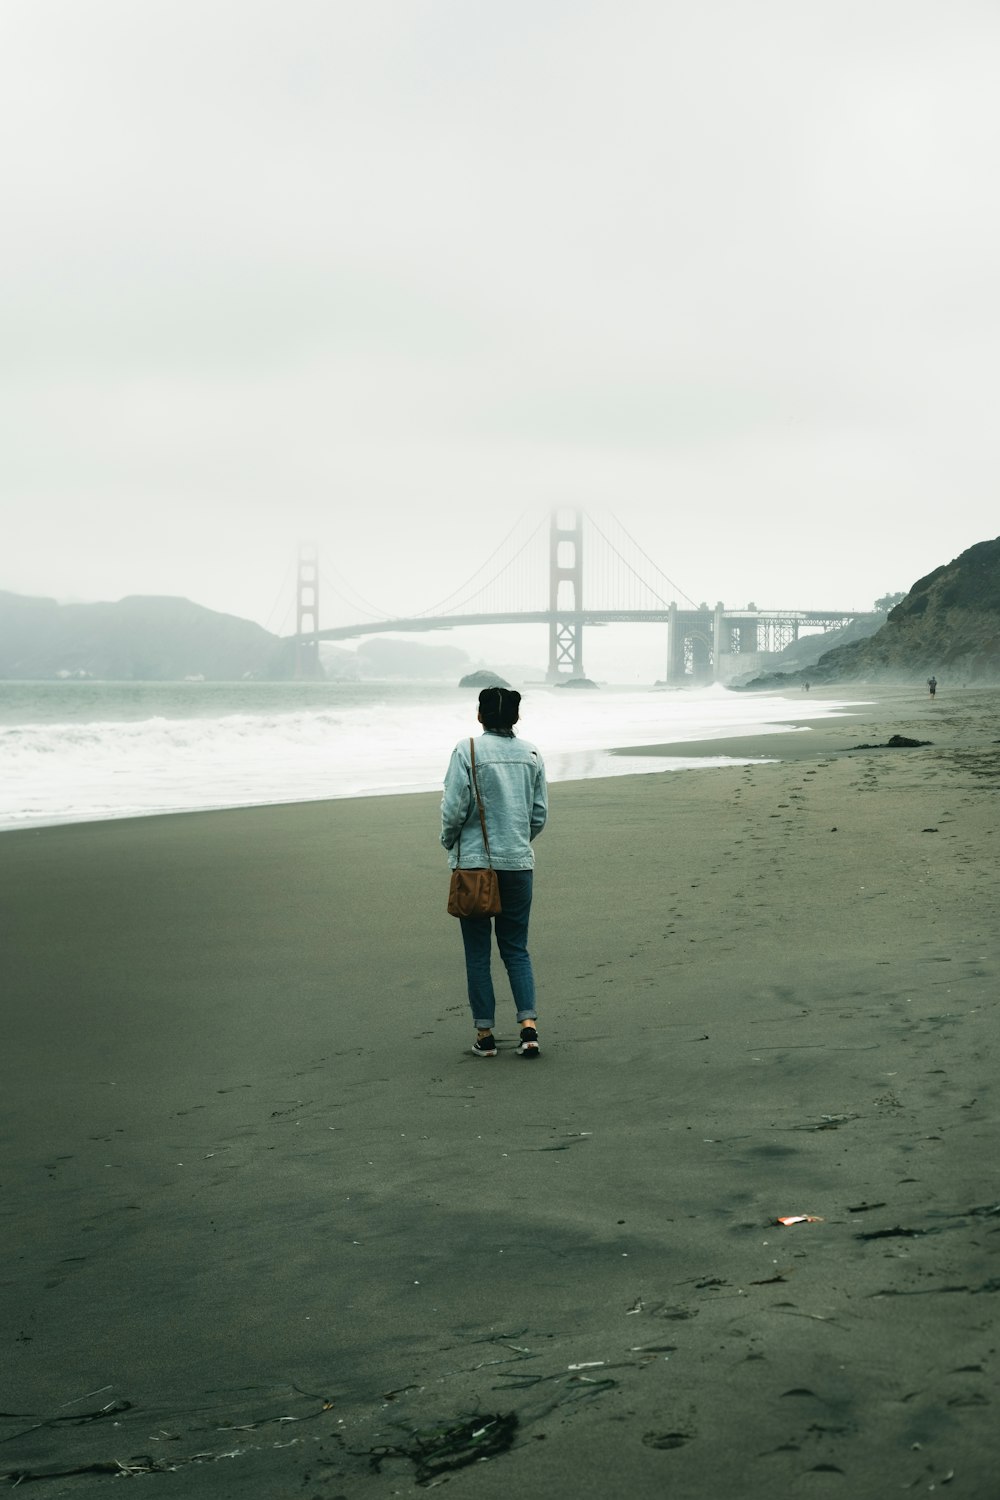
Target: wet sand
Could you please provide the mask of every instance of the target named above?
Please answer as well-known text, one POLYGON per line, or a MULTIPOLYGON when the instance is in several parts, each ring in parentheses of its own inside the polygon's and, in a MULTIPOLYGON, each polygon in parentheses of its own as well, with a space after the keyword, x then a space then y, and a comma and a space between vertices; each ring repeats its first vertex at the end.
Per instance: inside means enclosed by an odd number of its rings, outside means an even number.
POLYGON ((0 835, 4 1245, 0 1474, 38 1481, 33 1495, 83 1497, 134 1471, 149 1496, 397 1496, 445 1481, 452 1497, 883 1496, 898 1490, 992 1496, 1000 1457, 995 1398, 1000 1226, 996 1169, 997 885, 1000 693, 879 691, 855 716, 756 748, 783 763, 657 774, 555 785, 550 826, 539 843, 532 947, 539 977, 542 1060, 517 1059, 512 1005, 500 981, 500 1057, 473 1058, 457 925, 447 914, 436 796, 388 798, 28 830, 0 835), (934 742, 920 750, 850 750, 896 732, 934 742), (778 1227, 778 1215, 814 1215, 817 1221, 778 1227))

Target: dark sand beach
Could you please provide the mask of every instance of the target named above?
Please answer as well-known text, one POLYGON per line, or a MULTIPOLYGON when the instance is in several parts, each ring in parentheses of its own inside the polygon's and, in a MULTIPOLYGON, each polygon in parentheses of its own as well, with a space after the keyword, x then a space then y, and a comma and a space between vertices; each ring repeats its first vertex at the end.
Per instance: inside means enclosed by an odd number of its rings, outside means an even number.
MULTIPOLYGON (((533 933, 544 1057, 519 1060, 508 990, 500 981, 500 1057, 473 1058, 457 924, 447 916, 436 794, 55 827, 0 835, 4 1238, 0 1474, 43 1498, 117 1491, 127 1472, 148 1497, 394 1497, 445 1484, 454 1498, 881 1496, 936 1491, 983 1500, 998 1494, 997 1343, 1000 1223, 997 1153, 999 693, 943 687, 933 704, 922 691, 871 689, 853 717, 753 743, 781 764, 651 774, 555 786, 538 857, 533 933), (897 733, 933 742, 922 749, 851 750, 897 733), (783 1228, 778 1215, 816 1218, 783 1228)), ((732 753, 717 741, 672 753, 732 753)))

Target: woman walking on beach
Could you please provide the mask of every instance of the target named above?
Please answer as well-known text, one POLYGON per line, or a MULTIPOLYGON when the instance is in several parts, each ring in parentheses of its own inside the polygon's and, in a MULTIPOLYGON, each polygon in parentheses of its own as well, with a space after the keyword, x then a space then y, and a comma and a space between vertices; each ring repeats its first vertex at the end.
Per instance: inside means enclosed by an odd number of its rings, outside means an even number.
POLYGON ((469 1002, 477 1035, 472 1051, 479 1057, 496 1057, 495 1000, 491 971, 493 923, 498 948, 510 982, 520 1027, 519 1056, 536 1059, 539 1054, 535 984, 527 940, 532 897, 534 854, 531 843, 541 832, 547 820, 547 788, 543 761, 535 745, 516 737, 513 729, 519 718, 520 694, 508 688, 490 687, 480 692, 478 719, 484 730, 475 745, 475 770, 484 811, 489 850, 487 857, 473 782, 470 739, 462 739, 455 747, 445 776, 441 839, 452 869, 458 868, 460 843, 462 868, 482 868, 491 863, 497 873, 502 911, 495 917, 459 918, 464 946, 469 1002))

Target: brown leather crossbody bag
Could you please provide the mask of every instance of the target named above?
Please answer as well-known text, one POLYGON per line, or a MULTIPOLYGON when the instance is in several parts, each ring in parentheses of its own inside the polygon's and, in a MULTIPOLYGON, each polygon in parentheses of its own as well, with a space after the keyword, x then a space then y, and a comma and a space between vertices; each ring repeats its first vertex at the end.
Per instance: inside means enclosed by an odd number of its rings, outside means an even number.
POLYGON ((466 918, 497 915, 502 911, 497 876, 492 865, 484 811, 477 778, 474 739, 470 738, 470 749, 472 784, 477 804, 488 865, 484 868, 461 869, 460 836, 457 847, 457 867, 451 873, 447 910, 453 916, 466 918))

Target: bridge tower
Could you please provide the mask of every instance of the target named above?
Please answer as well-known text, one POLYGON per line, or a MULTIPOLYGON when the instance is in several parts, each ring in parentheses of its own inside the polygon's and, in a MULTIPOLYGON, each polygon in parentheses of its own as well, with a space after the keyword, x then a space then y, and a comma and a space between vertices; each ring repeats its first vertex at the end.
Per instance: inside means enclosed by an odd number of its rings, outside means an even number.
POLYGON ((298 548, 296 604, 296 645, 295 678, 299 680, 314 680, 323 676, 319 655, 318 578, 318 559, 316 543, 300 542, 298 548))
POLYGON ((550 535, 550 636, 547 681, 554 683, 569 677, 584 677, 582 648, 583 570, 583 513, 581 509, 555 508, 551 512, 550 535))

